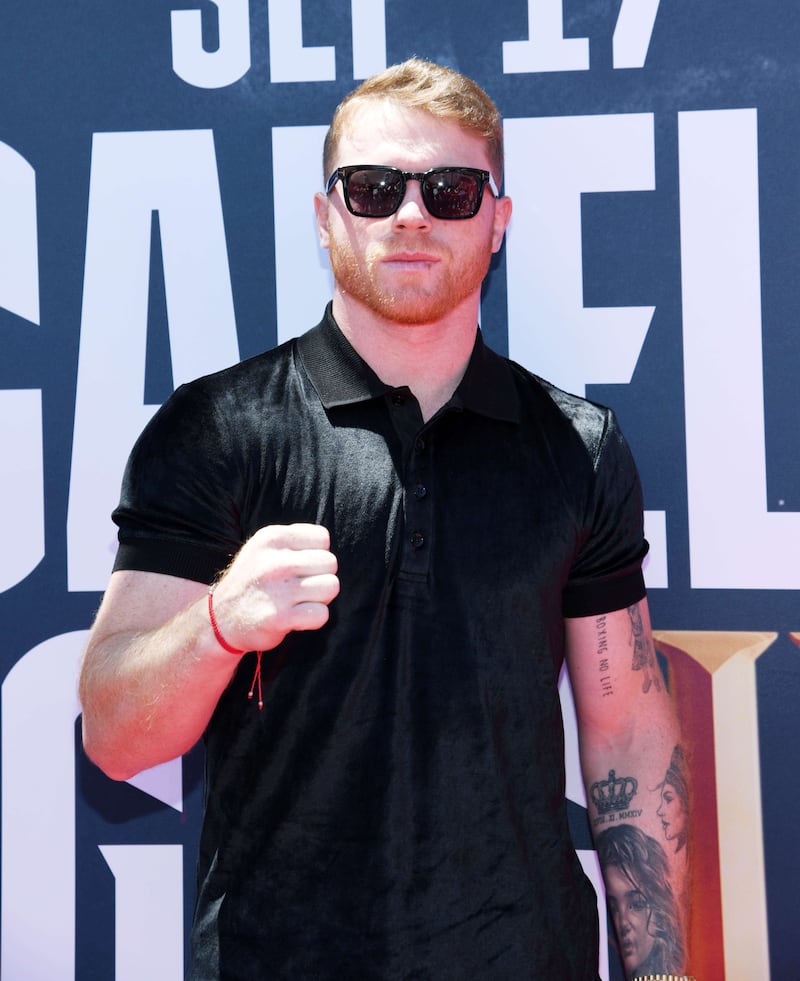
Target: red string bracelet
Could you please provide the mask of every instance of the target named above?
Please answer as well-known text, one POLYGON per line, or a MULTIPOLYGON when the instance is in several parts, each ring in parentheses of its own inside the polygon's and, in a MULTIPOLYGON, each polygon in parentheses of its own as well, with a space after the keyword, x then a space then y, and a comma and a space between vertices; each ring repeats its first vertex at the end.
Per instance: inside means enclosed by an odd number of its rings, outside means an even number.
POLYGON ((255 686, 257 682, 258 690, 258 706, 259 710, 263 710, 263 701, 262 682, 261 665, 262 651, 257 651, 257 663, 252 683, 248 695, 249 700, 253 698, 255 686))
POLYGON ((213 584, 208 591, 208 609, 210 621, 215 638, 219 644, 224 650, 233 655, 242 655, 244 651, 233 647, 225 641, 220 631, 215 615, 213 607, 213 594, 215 586, 213 584))
MULTIPOLYGON (((213 607, 213 594, 216 583, 208 589, 208 608, 209 618, 215 638, 221 647, 227 652, 238 657, 246 652, 233 647, 225 641, 218 626, 213 607)), ((258 704, 259 710, 263 709, 263 700, 261 666, 262 651, 257 651, 257 663, 251 686, 248 693, 248 698, 253 699, 256 684, 258 687, 258 704)))

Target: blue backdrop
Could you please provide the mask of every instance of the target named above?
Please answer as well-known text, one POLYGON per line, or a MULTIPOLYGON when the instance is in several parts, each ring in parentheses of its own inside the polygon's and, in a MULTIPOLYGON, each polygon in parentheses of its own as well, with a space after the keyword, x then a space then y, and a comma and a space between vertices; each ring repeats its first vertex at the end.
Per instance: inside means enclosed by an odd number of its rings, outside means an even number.
MULTIPOLYGON (((557 383, 615 407, 640 465, 652 548, 648 576, 654 626, 672 643, 680 630, 690 653, 708 637, 726 637, 740 703, 721 682, 707 707, 718 761, 706 792, 718 802, 721 842, 759 857, 740 873, 754 908, 750 946, 763 949, 762 976, 800 976, 794 893, 800 872, 797 838, 800 668, 794 634, 800 631, 800 433, 798 297, 800 10, 791 0, 502 0, 490 6, 471 0, 220 0, 84 0, 71 4, 29 0, 0 7, 0 665, 2 677, 2 979, 181 977, 184 928, 191 911, 202 763, 199 752, 127 784, 112 784, 81 756, 74 681, 78 658, 113 559, 114 531, 109 520, 129 446, 150 414, 178 382, 266 348, 316 322, 331 283, 314 235, 311 196, 321 182, 319 147, 333 108, 360 78, 415 53, 471 74, 494 97, 506 120, 508 193, 515 199, 515 219, 483 293, 482 326, 491 345, 557 383), (753 758, 720 794, 719 775, 735 765, 725 727, 739 717, 753 758), (752 839, 735 842, 741 802, 752 839)), ((725 908, 726 978, 755 978, 735 968, 735 901, 725 908)), ((572 814, 577 847, 591 848, 578 790, 572 814)), ((619 976, 612 952, 607 976, 619 976)))

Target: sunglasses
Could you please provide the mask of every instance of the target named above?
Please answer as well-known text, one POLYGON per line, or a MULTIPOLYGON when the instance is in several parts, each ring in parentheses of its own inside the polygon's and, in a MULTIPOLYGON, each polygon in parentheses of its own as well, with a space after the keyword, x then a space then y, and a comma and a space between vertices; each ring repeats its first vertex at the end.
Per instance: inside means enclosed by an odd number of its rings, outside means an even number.
POLYGON ((404 172, 394 167, 370 165, 356 165, 337 168, 327 181, 326 193, 330 194, 337 181, 341 180, 345 204, 352 214, 359 217, 376 218, 388 217, 398 210, 405 196, 407 180, 420 181, 421 195, 427 210, 432 217, 448 220, 470 219, 476 215, 480 207, 484 188, 488 184, 495 197, 500 197, 499 191, 489 171, 465 167, 435 167, 423 173, 404 172))

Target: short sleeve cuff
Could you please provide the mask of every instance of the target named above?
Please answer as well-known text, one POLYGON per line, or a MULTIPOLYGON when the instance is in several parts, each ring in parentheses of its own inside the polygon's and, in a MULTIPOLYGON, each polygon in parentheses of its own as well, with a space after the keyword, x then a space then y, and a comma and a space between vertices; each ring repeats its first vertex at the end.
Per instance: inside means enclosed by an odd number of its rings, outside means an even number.
POLYGON ((171 543, 155 542, 149 539, 140 541, 125 541, 120 543, 114 564, 114 571, 127 570, 158 573, 208 584, 212 583, 221 571, 226 568, 232 559, 232 555, 188 543, 171 543))
POLYGON ((563 592, 563 613, 565 617, 575 618, 605 614, 634 605, 646 596, 646 588, 641 567, 609 580, 570 585, 563 592))

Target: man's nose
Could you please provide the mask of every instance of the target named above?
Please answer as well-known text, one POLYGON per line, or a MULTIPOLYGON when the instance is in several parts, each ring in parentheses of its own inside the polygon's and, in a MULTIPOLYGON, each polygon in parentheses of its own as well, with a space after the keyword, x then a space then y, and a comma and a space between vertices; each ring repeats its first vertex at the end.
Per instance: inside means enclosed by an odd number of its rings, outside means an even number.
POLYGON ((420 182, 415 180, 408 180, 406 184, 406 191, 402 202, 394 216, 396 225, 402 227, 410 227, 417 228, 431 226, 431 217, 426 208, 422 196, 420 182))

